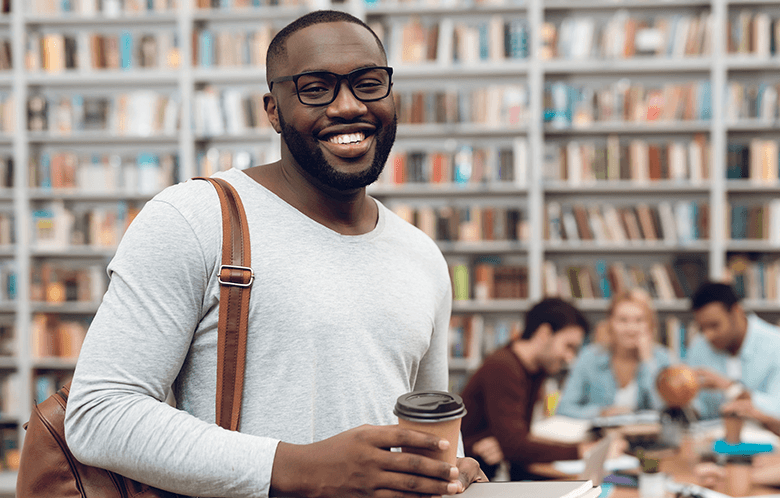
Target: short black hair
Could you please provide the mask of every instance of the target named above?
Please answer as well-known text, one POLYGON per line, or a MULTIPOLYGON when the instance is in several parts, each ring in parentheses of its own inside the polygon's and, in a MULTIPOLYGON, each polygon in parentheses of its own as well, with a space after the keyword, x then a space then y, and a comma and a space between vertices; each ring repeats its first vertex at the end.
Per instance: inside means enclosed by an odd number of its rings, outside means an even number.
POLYGON ((727 310, 731 310, 735 304, 739 303, 739 299, 734 290, 730 285, 718 282, 704 282, 697 290, 691 298, 691 306, 693 311, 696 311, 711 303, 717 302, 722 304, 727 310))
POLYGON ((270 80, 273 76, 277 66, 287 55, 287 41, 290 36, 299 31, 310 26, 323 23, 342 22, 348 22, 362 26, 372 34, 385 59, 387 58, 385 50, 383 45, 377 34, 364 22, 358 18, 346 12, 333 10, 318 10, 306 14, 293 21, 280 30, 273 38, 268 47, 266 57, 266 77, 270 87, 270 80))
POLYGON ((525 326, 521 339, 527 340, 532 338, 537 329, 544 323, 549 324, 552 329, 553 334, 569 326, 577 326, 583 329, 586 336, 589 332, 589 324, 583 313, 570 303, 560 298, 546 298, 535 305, 526 313, 525 326))

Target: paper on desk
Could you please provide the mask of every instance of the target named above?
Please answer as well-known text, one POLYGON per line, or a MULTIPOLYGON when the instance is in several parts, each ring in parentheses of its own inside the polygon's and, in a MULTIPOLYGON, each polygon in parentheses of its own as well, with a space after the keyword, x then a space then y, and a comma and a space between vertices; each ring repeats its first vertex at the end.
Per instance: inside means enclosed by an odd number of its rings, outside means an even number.
MULTIPOLYGON (((629 455, 622 455, 622 456, 606 460, 604 464, 604 469, 610 472, 633 469, 639 467, 639 461, 636 457, 629 455)), ((567 474, 575 475, 582 473, 585 469, 585 461, 581 459, 579 460, 566 460, 553 462, 553 467, 558 471, 567 474)))
MULTIPOLYGON (((744 423, 741 433, 741 441, 747 443, 771 444, 776 448, 780 447, 780 437, 768 430, 764 428, 754 421, 749 420, 744 423)), ((699 422, 697 425, 699 433, 715 440, 722 439, 725 437, 725 431, 723 427, 722 421, 718 420, 707 421, 699 422)))
POLYGON ((592 426, 590 421, 586 419, 579 419, 558 415, 554 415, 547 418, 539 420, 533 423, 531 427, 531 434, 537 437, 550 440, 567 443, 576 443, 584 441, 587 437, 588 432, 592 426))

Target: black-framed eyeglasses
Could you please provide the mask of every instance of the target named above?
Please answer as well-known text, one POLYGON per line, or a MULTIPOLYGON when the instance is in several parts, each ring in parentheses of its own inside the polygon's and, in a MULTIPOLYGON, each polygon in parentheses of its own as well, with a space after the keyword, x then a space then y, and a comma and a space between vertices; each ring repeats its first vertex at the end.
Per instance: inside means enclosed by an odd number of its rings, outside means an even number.
POLYGON ((299 100, 303 105, 318 106, 330 105, 336 98, 340 89, 342 80, 346 80, 351 91, 356 98, 363 102, 373 102, 383 99, 389 95, 391 90, 393 69, 391 67, 373 66, 372 67, 360 68, 345 74, 340 74, 324 71, 306 72, 290 76, 275 78, 269 82, 269 90, 273 89, 273 84, 286 81, 294 81, 296 88, 296 92, 299 100))

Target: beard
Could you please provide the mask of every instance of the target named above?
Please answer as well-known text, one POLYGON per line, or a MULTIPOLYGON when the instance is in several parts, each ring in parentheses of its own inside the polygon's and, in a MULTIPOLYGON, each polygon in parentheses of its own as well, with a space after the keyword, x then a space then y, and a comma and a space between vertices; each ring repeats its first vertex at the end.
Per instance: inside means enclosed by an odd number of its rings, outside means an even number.
POLYGON ((395 140, 397 124, 397 116, 394 116, 393 122, 387 126, 381 126, 376 130, 375 139, 374 157, 370 167, 363 171, 356 173, 345 173, 337 170, 326 160, 322 151, 319 147, 317 139, 309 139, 287 124, 279 110, 278 114, 282 137, 295 160, 304 171, 323 185, 338 191, 349 191, 365 187, 375 182, 382 172, 395 140))

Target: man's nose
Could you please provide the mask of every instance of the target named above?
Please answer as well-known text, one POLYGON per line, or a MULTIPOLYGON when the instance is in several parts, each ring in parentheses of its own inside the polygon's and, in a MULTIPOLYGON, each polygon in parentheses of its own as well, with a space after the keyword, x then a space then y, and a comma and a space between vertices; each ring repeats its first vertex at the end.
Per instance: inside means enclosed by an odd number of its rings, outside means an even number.
POLYGON ((357 99, 351 90, 347 80, 344 79, 339 82, 338 92, 333 102, 329 105, 327 111, 330 116, 349 117, 359 115, 364 113, 368 110, 366 106, 361 100, 357 99))

